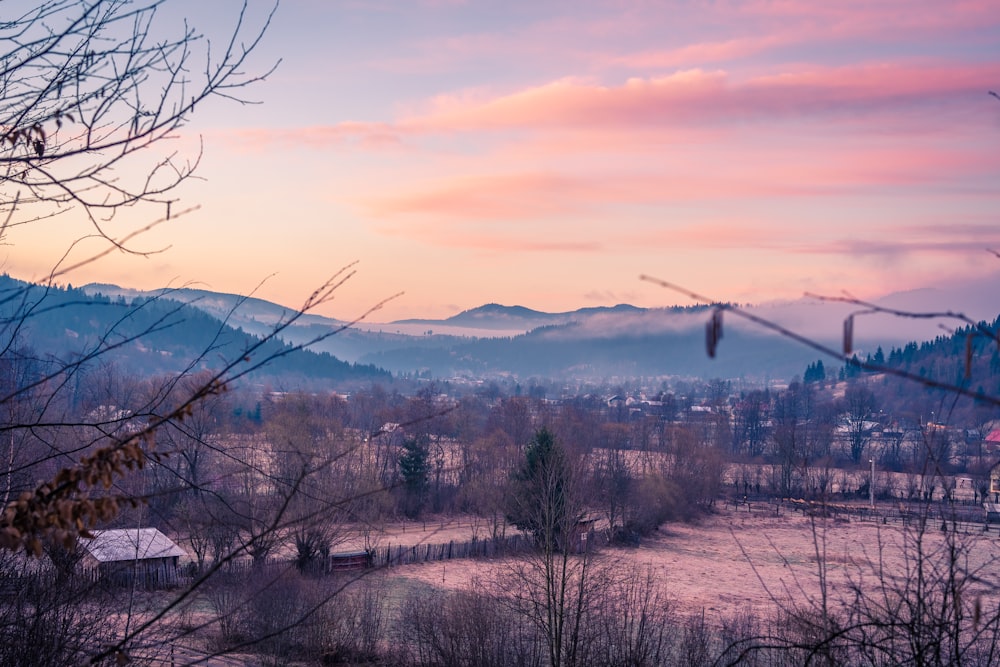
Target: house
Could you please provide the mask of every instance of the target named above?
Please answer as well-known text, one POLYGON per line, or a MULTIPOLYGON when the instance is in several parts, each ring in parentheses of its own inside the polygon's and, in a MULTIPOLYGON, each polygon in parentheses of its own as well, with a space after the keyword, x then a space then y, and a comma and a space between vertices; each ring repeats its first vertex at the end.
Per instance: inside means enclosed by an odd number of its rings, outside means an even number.
POLYGON ((144 588, 154 588, 176 585, 178 560, 188 554, 159 530, 153 528, 94 530, 92 539, 81 539, 81 546, 84 550, 83 569, 97 572, 100 579, 120 584, 130 584, 134 581, 144 588))
POLYGON ((1000 429, 994 429, 987 434, 983 440, 985 451, 989 453, 995 453, 1000 450, 1000 429))
POLYGON ((989 476, 990 484, 990 493, 995 495, 994 502, 1000 502, 1000 498, 995 497, 1000 495, 1000 462, 999 462, 990 468, 989 476))

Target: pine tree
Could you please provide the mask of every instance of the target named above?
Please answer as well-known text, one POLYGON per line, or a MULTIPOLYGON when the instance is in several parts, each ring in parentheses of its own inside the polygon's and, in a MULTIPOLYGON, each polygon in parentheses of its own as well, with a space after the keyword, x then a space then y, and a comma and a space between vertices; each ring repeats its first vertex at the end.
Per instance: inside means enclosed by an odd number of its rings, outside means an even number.
POLYGON ((428 478, 430 470, 429 455, 429 449, 423 439, 411 437, 403 441, 398 462, 404 494, 404 513, 411 518, 419 517, 425 503, 428 486, 428 478))
POLYGON ((579 517, 575 515, 575 503, 571 501, 573 481, 571 467, 564 448, 547 429, 543 428, 536 433, 526 450, 524 463, 512 475, 508 508, 508 520, 520 529, 531 533, 537 540, 551 543, 557 551, 563 549, 579 517))

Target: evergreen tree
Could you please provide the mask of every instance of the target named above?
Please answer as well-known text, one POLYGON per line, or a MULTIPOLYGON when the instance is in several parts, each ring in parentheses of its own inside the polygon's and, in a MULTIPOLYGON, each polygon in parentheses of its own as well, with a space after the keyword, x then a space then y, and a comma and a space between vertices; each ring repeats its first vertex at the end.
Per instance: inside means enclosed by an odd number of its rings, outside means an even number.
POLYGON ((808 365, 803 377, 803 382, 808 384, 813 383, 819 383, 825 381, 826 377, 826 372, 822 360, 818 360, 817 362, 808 365))
POLYGON ((426 500, 430 468, 429 457, 429 449, 426 443, 422 438, 411 437, 404 440, 398 461, 404 495, 403 510, 408 517, 415 518, 420 515, 426 500))
POLYGON ((578 503, 574 500, 572 467, 564 448, 547 429, 543 428, 536 433, 526 450, 524 463, 512 475, 508 505, 508 520, 520 529, 531 533, 544 546, 560 551, 568 546, 568 541, 580 516, 578 503))

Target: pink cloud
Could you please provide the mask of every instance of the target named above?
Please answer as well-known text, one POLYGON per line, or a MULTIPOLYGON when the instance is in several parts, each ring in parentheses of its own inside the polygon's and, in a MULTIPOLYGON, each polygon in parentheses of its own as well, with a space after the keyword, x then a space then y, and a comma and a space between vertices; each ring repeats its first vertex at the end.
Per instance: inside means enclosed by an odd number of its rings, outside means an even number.
POLYGON ((736 248, 775 248, 788 241, 789 235, 788 230, 778 224, 746 219, 739 220, 714 220, 702 221, 697 224, 670 225, 651 231, 622 235, 621 240, 624 244, 635 247, 655 247, 660 246, 682 248, 709 248, 713 249, 736 248))
POLYGON ((555 252, 594 253, 602 251, 604 245, 595 241, 551 241, 515 238, 499 238, 495 236, 470 236, 456 240, 459 247, 477 249, 492 252, 555 252))
POLYGON ((944 12, 938 0, 893 0, 875 3, 865 0, 842 0, 838 2, 819 3, 808 0, 793 0, 785 2, 774 2, 770 0, 751 0, 747 2, 735 2, 719 8, 720 13, 736 14, 743 18, 768 18, 799 22, 793 24, 800 29, 803 25, 841 36, 874 34, 884 41, 898 39, 912 31, 930 32, 940 38, 942 30, 995 25, 1000 23, 994 0, 957 0, 950 3, 944 12))
POLYGON ((606 65, 599 53, 598 45, 617 40, 633 40, 636 35, 649 30, 652 20, 662 20, 656 7, 603 10, 607 7, 590 7, 582 0, 571 13, 560 12, 556 5, 514 9, 522 17, 516 24, 504 23, 499 27, 492 26, 448 33, 438 33, 418 39, 389 54, 380 56, 366 63, 377 70, 425 75, 429 72, 453 71, 465 69, 472 63, 516 69, 524 63, 544 63, 553 67, 563 67, 569 63, 589 69, 593 66, 600 68, 606 65))
POLYGON ((616 86, 606 86, 587 79, 565 78, 499 96, 488 96, 479 91, 434 97, 423 112, 411 114, 392 123, 351 121, 325 126, 287 130, 251 131, 245 133, 250 146, 268 140, 305 148, 360 141, 377 146, 392 145, 404 138, 488 131, 528 131, 584 129, 636 129, 644 127, 676 128, 679 124, 695 126, 751 121, 772 122, 787 118, 806 118, 839 114, 849 119, 855 115, 899 110, 930 102, 951 104, 964 97, 984 95, 1000 81, 1000 63, 968 65, 953 64, 881 63, 838 67, 800 66, 744 80, 735 80, 723 71, 687 70, 660 77, 633 77, 616 86))
POLYGON ((607 212, 613 206, 623 204, 652 204, 676 201, 709 200, 721 197, 757 197, 772 194, 799 194, 801 190, 785 184, 767 184, 726 178, 723 174, 653 175, 636 171, 595 175, 576 175, 553 172, 485 174, 473 177, 457 177, 424 184, 405 191, 390 191, 362 197, 361 203, 370 215, 382 218, 423 218, 437 220, 475 220, 482 221, 549 220, 574 217, 603 220, 615 214, 607 212))
POLYGON ((715 99, 725 93, 726 77, 723 72, 705 72, 701 70, 688 70, 657 78, 633 78, 616 87, 610 87, 575 78, 567 78, 490 99, 470 99, 460 95, 440 96, 432 100, 428 111, 422 115, 400 121, 399 126, 427 132, 495 129, 608 125, 637 122, 662 124, 670 120, 669 115, 686 115, 686 110, 700 100, 715 99))
POLYGON ((795 42, 801 39, 801 35, 766 35, 759 36, 734 38, 720 41, 711 41, 696 43, 665 50, 650 50, 618 56, 613 56, 608 59, 609 63, 636 69, 671 69, 681 67, 701 66, 710 63, 718 63, 743 58, 763 52, 773 48, 795 42))
POLYGON ((939 41, 959 35, 967 41, 969 30, 1000 24, 994 0, 955 0, 943 11, 939 0, 911 0, 873 3, 867 0, 831 2, 743 0, 735 2, 693 2, 682 5, 632 4, 609 9, 599 3, 577 2, 572 16, 556 15, 549 11, 524 11, 524 21, 515 26, 434 36, 408 45, 405 54, 385 57, 373 63, 376 67, 403 72, 453 71, 473 61, 517 66, 521 60, 543 58, 546 65, 572 63, 592 73, 622 66, 645 70, 697 66, 738 60, 786 46, 843 43, 859 39, 887 44, 939 41), (685 25, 686 31, 663 38, 663 25, 685 25), (636 46, 671 42, 669 49, 656 46, 636 46))
POLYGON ((773 178, 781 177, 784 182, 801 182, 823 184, 831 187, 866 188, 893 186, 927 185, 942 188, 957 180, 1000 169, 1000 156, 967 149, 962 150, 924 145, 904 146, 896 145, 884 148, 868 148, 846 147, 840 150, 817 156, 806 164, 789 165, 789 173, 782 175, 779 171, 769 175, 773 178))
POLYGON ((843 239, 822 243, 811 243, 792 246, 784 249, 795 253, 821 255, 840 255, 853 258, 875 258, 879 260, 889 259, 894 260, 918 254, 925 255, 948 256, 953 258, 964 258, 981 253, 987 248, 1000 244, 1000 232, 978 239, 941 238, 936 240, 881 239, 843 239))
MULTIPOLYGON (((385 187, 352 197, 368 214, 380 218, 470 220, 537 220, 586 216, 591 219, 606 220, 617 205, 661 205, 673 202, 705 201, 710 202, 787 197, 840 196, 871 192, 885 186, 901 187, 920 186, 926 194, 943 192, 969 177, 1000 170, 1000 155, 974 151, 942 150, 929 146, 870 148, 814 142, 793 150, 764 146, 742 146, 737 159, 724 145, 708 147, 645 165, 639 159, 627 169, 560 161, 567 149, 546 147, 532 159, 547 168, 528 172, 511 168, 524 157, 512 154, 491 160, 488 165, 499 172, 424 179, 409 177, 406 187, 385 187)), ((434 171, 459 174, 478 167, 461 161, 434 166, 434 171)), ((731 240, 740 238, 727 233, 721 237, 731 240)), ((605 154, 610 161, 614 151, 605 154)))
POLYGON ((859 104, 878 106, 896 106, 902 102, 937 100, 963 93, 985 94, 991 83, 1000 73, 1000 64, 952 65, 877 63, 830 68, 803 66, 781 73, 756 77, 739 91, 752 100, 762 96, 770 97, 777 95, 781 97, 770 109, 762 105, 765 111, 780 111, 787 107, 804 110, 815 110, 817 102, 828 108, 853 107, 859 104))
POLYGON ((593 185, 584 179, 545 173, 518 173, 468 177, 458 177, 453 180, 430 185, 418 191, 393 193, 368 199, 367 206, 375 216, 420 215, 466 219, 495 220, 543 217, 570 212, 575 208, 565 203, 580 200, 593 185))
POLYGON ((359 145, 366 148, 390 148, 399 147, 402 143, 402 137, 396 128, 389 123, 347 121, 333 125, 323 125, 289 128, 273 127, 269 128, 257 127, 213 131, 212 134, 221 138, 231 149, 246 153, 262 153, 271 150, 276 146, 286 149, 320 149, 335 145, 359 145))
POLYGON ((914 254, 946 256, 983 254, 986 248, 1000 247, 1000 225, 987 223, 955 223, 948 225, 933 223, 898 225, 855 220, 852 229, 870 231, 856 231, 857 238, 844 238, 842 227, 827 228, 747 217, 738 219, 704 220, 696 224, 670 225, 656 230, 622 235, 618 238, 624 244, 636 247, 664 246, 697 249, 737 249, 775 251, 809 255, 839 255, 847 257, 874 257, 891 258, 914 254))
POLYGON ((485 228, 472 222, 468 225, 429 223, 402 227, 384 227, 380 230, 388 236, 409 238, 431 246, 469 250, 489 254, 532 252, 596 253, 605 250, 605 243, 596 240, 581 238, 564 238, 559 234, 553 234, 551 229, 539 230, 496 228, 485 228))
POLYGON ((969 260, 978 257, 979 261, 986 258, 985 250, 1000 246, 1000 216, 995 216, 993 221, 963 221, 963 216, 957 214, 944 221, 932 223, 882 226, 879 238, 866 238, 838 239, 828 244, 817 247, 806 244, 795 248, 799 252, 821 254, 841 254, 859 257, 894 258, 916 254, 955 258, 959 256, 969 260))

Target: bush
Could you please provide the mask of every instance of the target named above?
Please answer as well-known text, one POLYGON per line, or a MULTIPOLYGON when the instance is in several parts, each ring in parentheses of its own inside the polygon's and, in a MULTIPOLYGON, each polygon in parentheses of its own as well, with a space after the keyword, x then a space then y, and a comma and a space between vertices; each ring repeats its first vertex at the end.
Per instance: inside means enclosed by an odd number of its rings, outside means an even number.
POLYGON ((660 475, 652 474, 640 479, 635 488, 635 495, 631 510, 626 518, 624 527, 616 537, 617 541, 637 542, 639 537, 647 535, 658 529, 665 522, 688 516, 688 511, 681 490, 677 483, 660 475))
POLYGON ((408 658, 415 664, 430 667, 498 667, 541 666, 545 653, 544 642, 527 620, 519 617, 494 597, 470 591, 428 593, 424 591, 413 591, 404 601, 400 621, 401 633, 409 650, 408 658))
POLYGON ((258 654, 286 661, 293 659, 333 664, 348 661, 366 661, 377 656, 379 639, 384 631, 385 588, 380 578, 366 577, 356 581, 308 578, 295 571, 286 571, 275 577, 233 577, 215 582, 208 595, 219 620, 218 650, 223 650, 236 645, 250 644, 258 654))

